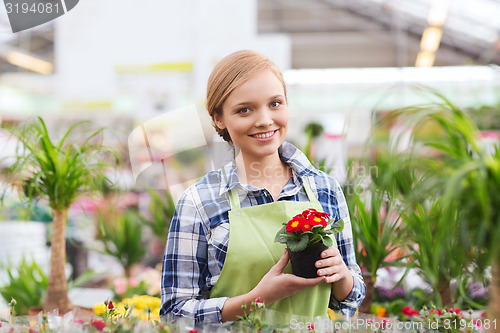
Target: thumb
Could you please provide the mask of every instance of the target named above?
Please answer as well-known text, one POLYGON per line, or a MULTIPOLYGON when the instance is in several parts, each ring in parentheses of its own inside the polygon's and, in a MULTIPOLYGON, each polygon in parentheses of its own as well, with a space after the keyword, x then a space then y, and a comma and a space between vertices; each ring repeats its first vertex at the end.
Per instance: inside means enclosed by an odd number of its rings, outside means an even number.
POLYGON ((285 250, 282 256, 279 260, 273 267, 272 269, 280 273, 281 273, 286 266, 289 260, 289 254, 288 249, 285 249, 285 250))

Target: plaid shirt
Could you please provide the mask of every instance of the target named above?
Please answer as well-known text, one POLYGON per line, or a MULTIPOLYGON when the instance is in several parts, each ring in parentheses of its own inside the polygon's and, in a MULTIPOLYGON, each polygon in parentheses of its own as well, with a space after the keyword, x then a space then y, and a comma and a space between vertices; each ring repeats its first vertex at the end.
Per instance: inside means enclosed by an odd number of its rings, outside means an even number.
MULTIPOLYGON (((241 208, 273 202, 273 198, 268 191, 239 183, 237 176, 237 169, 234 160, 217 171, 211 172, 184 192, 177 205, 168 236, 163 264, 161 297, 162 301, 160 316, 170 314, 194 319, 197 323, 202 321, 221 322, 221 313, 226 297, 216 298, 208 298, 210 290, 216 283, 223 267, 227 250, 230 226, 228 216, 230 206, 228 191, 235 187, 239 188, 241 208), (241 193, 247 194, 242 198, 241 193)), ((343 219, 345 224, 343 231, 335 235, 339 249, 344 261, 354 277, 354 286, 347 298, 341 302, 331 297, 330 306, 333 310, 340 310, 343 314, 352 316, 363 300, 366 292, 360 269, 356 262, 352 233, 347 204, 339 184, 333 177, 314 168, 304 154, 291 144, 285 141, 278 150, 281 159, 292 168, 292 175, 280 194, 277 200, 300 201, 309 201, 302 186, 304 178, 308 179, 310 186, 326 213, 336 220, 343 219)))

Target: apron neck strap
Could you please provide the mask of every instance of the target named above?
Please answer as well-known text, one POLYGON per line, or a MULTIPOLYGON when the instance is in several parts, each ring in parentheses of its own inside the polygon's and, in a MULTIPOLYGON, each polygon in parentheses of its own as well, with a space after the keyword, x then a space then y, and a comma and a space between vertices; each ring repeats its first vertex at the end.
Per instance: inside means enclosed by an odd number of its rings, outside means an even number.
POLYGON ((231 209, 232 210, 240 209, 241 208, 240 203, 238 192, 235 185, 229 192, 229 198, 231 209))
MULTIPOLYGON (((232 210, 237 210, 241 209, 241 207, 238 192, 235 186, 229 192, 229 197, 230 205, 232 210)), ((308 179, 304 178, 303 179, 303 187, 305 191, 310 202, 318 202, 318 201, 314 195, 309 185, 308 179)))
POLYGON ((310 202, 318 202, 318 201, 314 195, 309 185, 309 181, 306 177, 302 178, 303 182, 303 187, 305 191, 310 202))

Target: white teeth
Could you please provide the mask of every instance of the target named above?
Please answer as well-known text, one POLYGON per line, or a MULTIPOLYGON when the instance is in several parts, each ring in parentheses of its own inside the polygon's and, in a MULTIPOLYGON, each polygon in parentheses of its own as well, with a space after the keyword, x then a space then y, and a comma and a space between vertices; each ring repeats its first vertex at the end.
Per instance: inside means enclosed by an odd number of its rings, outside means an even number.
POLYGON ((269 132, 264 134, 258 134, 254 135, 255 137, 260 138, 267 138, 273 135, 274 134, 274 130, 273 132, 269 132))

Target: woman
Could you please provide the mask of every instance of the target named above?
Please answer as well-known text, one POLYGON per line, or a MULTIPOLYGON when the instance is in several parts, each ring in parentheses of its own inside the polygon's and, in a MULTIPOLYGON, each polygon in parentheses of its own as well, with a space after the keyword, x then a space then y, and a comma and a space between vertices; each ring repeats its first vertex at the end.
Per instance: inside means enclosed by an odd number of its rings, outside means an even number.
POLYGON ((225 140, 233 144, 235 151, 234 161, 217 171, 213 171, 185 191, 178 203, 168 236, 163 266, 161 315, 170 314, 192 318, 196 321, 225 322, 243 314, 242 305, 259 298, 270 308, 280 311, 309 316, 325 315, 329 306, 351 316, 363 300, 366 288, 355 259, 350 222, 344 196, 338 183, 331 176, 314 168, 303 153, 285 140, 288 126, 288 116, 286 90, 282 75, 275 65, 262 55, 252 51, 238 51, 222 59, 216 66, 210 76, 207 89, 207 108, 217 132, 225 140), (344 230, 335 236, 338 246, 322 251, 322 259, 317 261, 318 277, 310 279, 301 278, 289 273, 289 255, 282 244, 274 243, 274 236, 286 220, 308 208, 323 210, 336 220, 343 219, 345 224, 344 230))

